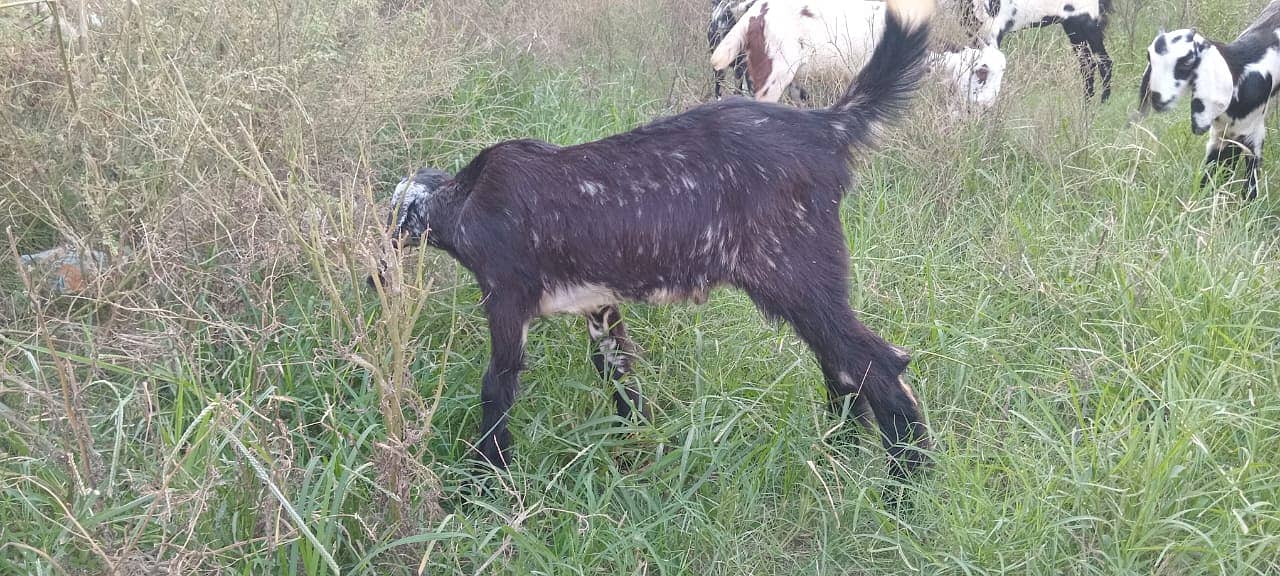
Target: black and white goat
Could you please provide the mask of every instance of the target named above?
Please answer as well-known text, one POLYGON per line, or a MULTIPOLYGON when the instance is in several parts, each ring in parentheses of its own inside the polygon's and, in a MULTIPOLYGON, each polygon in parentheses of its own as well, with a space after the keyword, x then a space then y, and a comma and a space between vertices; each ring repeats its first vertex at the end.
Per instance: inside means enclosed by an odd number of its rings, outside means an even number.
MULTIPOLYGON (((616 304, 626 300, 656 303, 704 299, 718 284, 742 288, 766 315, 786 320, 817 357, 834 406, 848 394, 859 414, 873 414, 891 459, 891 472, 900 476, 923 464, 930 443, 917 399, 903 377, 911 357, 861 324, 849 304, 849 255, 838 212, 851 181, 850 150, 870 147, 885 124, 900 116, 919 87, 934 0, 891 0, 884 37, 866 67, 832 108, 808 110, 738 98, 715 101, 603 140, 565 147, 534 140, 510 140, 485 149, 454 176, 426 168, 397 186, 390 223, 399 248, 425 243, 445 251, 473 273, 481 289, 490 331, 492 354, 482 385, 481 459, 501 468, 509 462, 508 414, 516 397, 528 325, 536 317, 559 313, 583 314, 599 350, 594 358, 604 377, 622 378, 631 370, 625 351, 632 348, 616 304)), ((621 416, 644 410, 645 400, 633 386, 623 383, 616 399, 621 416)))
MULTIPOLYGON (((720 72, 731 65, 736 67, 745 54, 748 75, 758 100, 777 102, 788 90, 796 90, 804 98, 797 79, 827 76, 847 80, 860 70, 878 43, 884 29, 885 2, 858 0, 758 0, 740 17, 713 52, 711 60, 713 68, 720 72)), ((978 48, 961 48, 931 55, 929 59, 933 68, 941 73, 951 94, 953 112, 963 108, 986 109, 993 104, 1001 85, 1006 62, 1004 55, 993 46, 978 48)))
MULTIPOLYGON (((738 21, 742 15, 756 0, 711 0, 711 14, 707 32, 709 49, 713 51, 738 21)), ((746 72, 746 61, 744 55, 740 54, 731 62, 735 78, 733 89, 736 94, 746 94, 752 92, 750 79, 746 72)), ((713 79, 714 95, 718 100, 722 95, 722 90, 724 79, 724 69, 713 69, 713 79)))
POLYGON ((1100 77, 1103 86, 1100 101, 1105 102, 1110 97, 1113 63, 1105 47, 1105 33, 1112 0, 990 0, 985 14, 980 0, 972 0, 975 4, 974 12, 982 23, 982 36, 989 44, 1001 46, 1006 35, 1019 29, 1061 24, 1079 60, 1084 80, 1086 98, 1092 98, 1095 93, 1095 76, 1100 77))
POLYGON ((1148 48, 1148 64, 1140 85, 1140 112, 1168 110, 1190 86, 1192 91, 1191 114, 1192 132, 1198 135, 1210 132, 1201 187, 1210 180, 1216 163, 1235 164, 1245 153, 1247 170, 1246 198, 1256 198, 1266 128, 1265 118, 1269 102, 1280 87, 1280 2, 1273 1, 1264 10, 1260 17, 1229 45, 1208 40, 1192 28, 1159 33, 1148 48))

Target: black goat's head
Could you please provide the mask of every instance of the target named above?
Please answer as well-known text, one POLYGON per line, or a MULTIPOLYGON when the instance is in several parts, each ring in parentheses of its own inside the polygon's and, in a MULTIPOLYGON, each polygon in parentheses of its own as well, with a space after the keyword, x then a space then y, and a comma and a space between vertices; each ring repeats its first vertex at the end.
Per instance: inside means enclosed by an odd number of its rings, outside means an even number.
MULTIPOLYGON (((402 179, 396 187, 391 200, 386 223, 389 230, 392 248, 398 249, 416 246, 420 244, 430 225, 430 215, 431 199, 453 178, 448 172, 433 168, 419 168, 412 177, 402 179)), ((377 275, 385 286, 386 261, 379 261, 377 275)), ((375 278, 371 276, 366 280, 371 287, 375 286, 375 278)))
POLYGON ((453 176, 443 171, 433 168, 419 168, 412 177, 403 179, 397 186, 391 200, 387 221, 391 236, 392 246, 396 248, 416 246, 421 243, 423 235, 429 226, 430 201, 453 176))

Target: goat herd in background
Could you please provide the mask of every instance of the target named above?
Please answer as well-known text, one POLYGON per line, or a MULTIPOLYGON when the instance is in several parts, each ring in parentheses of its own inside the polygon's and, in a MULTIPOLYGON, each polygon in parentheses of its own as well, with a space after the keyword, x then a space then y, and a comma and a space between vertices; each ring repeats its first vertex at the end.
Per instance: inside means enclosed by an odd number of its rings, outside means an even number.
MULTIPOLYGON (((619 415, 648 417, 648 404, 630 377, 634 350, 617 305, 623 301, 662 303, 705 300, 712 289, 725 284, 745 291, 764 314, 787 321, 818 358, 832 407, 867 425, 876 423, 896 477, 925 464, 930 441, 916 396, 903 377, 911 357, 861 324, 849 304, 849 254, 838 210, 851 180, 850 151, 870 149, 880 128, 904 114, 928 66, 941 71, 957 101, 952 110, 989 108, 999 91, 1006 62, 998 47, 1005 35, 1021 28, 1061 23, 1080 58, 1087 96, 1092 96, 1095 73, 1102 78, 1101 100, 1110 94, 1112 62, 1103 45, 1108 0, 974 0, 963 13, 973 25, 972 47, 929 53, 929 22, 935 9, 933 0, 716 0, 709 30, 718 97, 724 69, 733 68, 737 83, 757 98, 723 98, 602 140, 564 147, 534 140, 508 140, 485 149, 455 175, 425 167, 396 186, 388 221, 393 249, 427 244, 445 251, 475 275, 489 323, 492 354, 483 378, 481 436, 474 449, 482 461, 503 468, 510 461, 508 415, 516 396, 528 327, 536 317, 569 312, 585 316, 596 368, 614 387, 619 415), (797 79, 840 72, 847 87, 829 108, 806 109, 775 103, 787 92, 804 99, 797 79)), ((1211 42, 1191 29, 1160 34, 1149 47, 1149 63, 1141 84, 1141 110, 1166 110, 1191 86, 1193 131, 1211 130, 1205 177, 1214 164, 1249 156, 1248 196, 1255 195, 1266 105, 1280 76, 1280 6, 1278 0, 1233 44, 1211 42)), ((381 272, 368 280, 378 290, 388 281, 381 272)))

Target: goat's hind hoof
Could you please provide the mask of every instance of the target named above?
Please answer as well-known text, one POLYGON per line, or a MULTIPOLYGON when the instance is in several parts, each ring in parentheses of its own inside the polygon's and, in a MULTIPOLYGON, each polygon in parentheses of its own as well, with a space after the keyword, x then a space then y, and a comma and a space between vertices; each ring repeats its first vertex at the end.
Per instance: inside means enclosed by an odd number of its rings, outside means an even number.
POLYGON ((488 445, 483 448, 473 448, 470 455, 474 467, 482 473, 491 474, 495 472, 505 472, 507 469, 513 454, 511 448, 501 449, 494 445, 491 439, 486 442, 488 445))

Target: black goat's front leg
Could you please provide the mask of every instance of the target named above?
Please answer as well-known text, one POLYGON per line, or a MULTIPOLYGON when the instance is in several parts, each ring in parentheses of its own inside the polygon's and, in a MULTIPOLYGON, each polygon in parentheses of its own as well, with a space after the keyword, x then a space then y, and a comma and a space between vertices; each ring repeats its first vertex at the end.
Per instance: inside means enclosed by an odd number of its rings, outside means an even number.
POLYGON ((601 308, 587 315, 587 325, 593 348, 592 361, 601 376, 615 387, 614 397, 618 414, 625 419, 630 419, 637 415, 646 420, 650 417, 648 403, 639 390, 633 378, 627 378, 632 372, 632 364, 637 354, 637 348, 628 335, 617 306, 610 305, 601 308))
POLYGON ((510 433, 508 429, 508 418, 519 387, 519 373, 523 367, 525 338, 531 314, 521 307, 495 304, 492 300, 487 307, 488 311, 491 342, 491 359, 483 378, 481 393, 482 415, 479 440, 475 448, 479 459, 500 469, 505 469, 510 462, 510 433))

